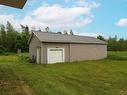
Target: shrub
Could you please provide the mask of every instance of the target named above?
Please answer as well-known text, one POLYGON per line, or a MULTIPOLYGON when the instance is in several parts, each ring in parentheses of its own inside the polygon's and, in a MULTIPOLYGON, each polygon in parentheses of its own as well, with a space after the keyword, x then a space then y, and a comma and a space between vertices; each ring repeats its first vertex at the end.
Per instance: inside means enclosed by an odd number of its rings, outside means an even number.
POLYGON ((36 58, 33 54, 32 56, 29 60, 30 63, 35 63, 36 62, 36 58))
POLYGON ((106 59, 119 60, 127 60, 127 56, 125 55, 121 55, 119 52, 117 55, 117 51, 116 53, 110 53, 108 54, 108 58, 106 59))
POLYGON ((19 61, 22 62, 28 62, 29 59, 28 54, 24 53, 23 54, 19 54, 18 57, 19 61))
POLYGON ((5 52, 5 50, 3 46, 0 46, 0 54, 6 53, 5 52))

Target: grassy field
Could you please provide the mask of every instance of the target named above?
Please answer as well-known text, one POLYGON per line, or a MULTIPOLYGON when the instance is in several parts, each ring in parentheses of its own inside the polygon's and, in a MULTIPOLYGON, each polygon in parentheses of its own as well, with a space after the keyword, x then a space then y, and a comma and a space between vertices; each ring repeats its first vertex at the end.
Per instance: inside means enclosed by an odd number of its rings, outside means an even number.
POLYGON ((109 52, 108 54, 108 58, 103 60, 93 61, 87 61, 77 62, 62 64, 46 65, 42 65, 30 64, 26 62, 27 56, 27 54, 20 55, 16 55, 0 56, 0 95, 127 95, 127 52, 109 52))

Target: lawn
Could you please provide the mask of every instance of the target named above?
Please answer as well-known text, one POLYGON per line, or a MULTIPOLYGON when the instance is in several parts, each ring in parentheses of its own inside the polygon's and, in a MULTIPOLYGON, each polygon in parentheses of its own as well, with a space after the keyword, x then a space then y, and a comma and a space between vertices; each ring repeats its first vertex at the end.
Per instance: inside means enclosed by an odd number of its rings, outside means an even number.
POLYGON ((16 55, 0 56, 0 95, 127 95, 127 52, 108 52, 108 58, 103 60, 93 61, 87 61, 68 63, 64 64, 44 65, 29 64, 25 59, 27 59, 27 54, 16 55))

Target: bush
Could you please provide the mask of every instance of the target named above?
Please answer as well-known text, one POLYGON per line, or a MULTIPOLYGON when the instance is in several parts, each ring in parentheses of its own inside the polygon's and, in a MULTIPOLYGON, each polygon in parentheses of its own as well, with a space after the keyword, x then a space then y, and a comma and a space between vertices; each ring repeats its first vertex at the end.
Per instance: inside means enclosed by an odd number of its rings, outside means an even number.
POLYGON ((112 60, 127 60, 127 57, 126 54, 123 54, 122 52, 120 53, 120 52, 114 52, 114 53, 110 52, 108 53, 108 58, 107 59, 112 59, 112 60), (122 54, 121 54, 122 53, 122 54))
POLYGON ((127 58, 126 57, 118 56, 111 55, 107 57, 109 58, 107 59, 119 60, 127 60, 127 58))
POLYGON ((22 62, 28 62, 29 59, 28 54, 24 53, 23 54, 19 54, 18 57, 19 61, 22 62))
POLYGON ((31 63, 35 63, 36 62, 36 58, 33 54, 32 56, 33 57, 29 59, 30 64, 31 63))
POLYGON ((3 46, 0 46, 0 54, 4 54, 5 52, 5 50, 3 46))

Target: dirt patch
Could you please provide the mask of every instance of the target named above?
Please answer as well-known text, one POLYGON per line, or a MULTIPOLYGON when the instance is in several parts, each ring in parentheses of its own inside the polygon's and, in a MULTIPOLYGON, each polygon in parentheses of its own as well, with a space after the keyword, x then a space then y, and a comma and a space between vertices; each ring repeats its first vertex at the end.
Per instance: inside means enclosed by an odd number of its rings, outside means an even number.
POLYGON ((29 86, 24 83, 26 82, 17 80, 10 81, 0 80, 0 94, 5 95, 19 95, 17 94, 22 95, 33 95, 33 93, 29 86))
POLYGON ((26 94, 27 95, 33 95, 33 93, 29 86, 27 85, 23 85, 22 87, 26 94))
POLYGON ((121 90, 120 93, 120 95, 127 95, 127 90, 125 91, 126 90, 121 90))

